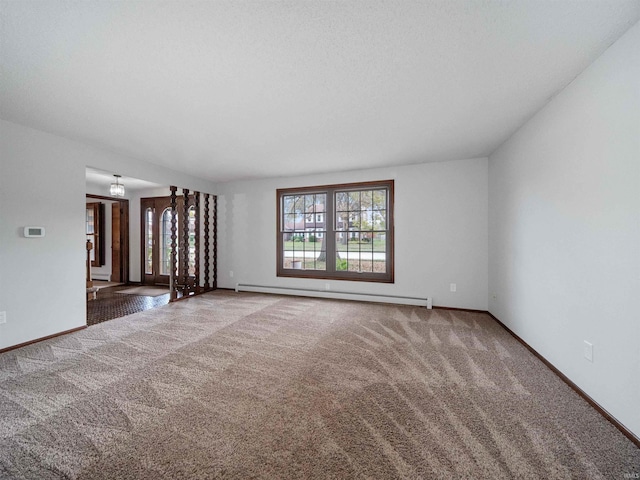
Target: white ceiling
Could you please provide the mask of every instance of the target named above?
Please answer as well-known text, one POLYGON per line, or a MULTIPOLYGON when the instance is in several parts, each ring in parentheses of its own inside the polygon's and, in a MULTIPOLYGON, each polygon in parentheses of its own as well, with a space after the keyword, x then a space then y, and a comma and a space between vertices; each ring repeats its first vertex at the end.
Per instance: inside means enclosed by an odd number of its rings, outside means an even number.
POLYGON ((487 156, 640 18, 640 0, 567 0, 297 1, 1 1, 0 116, 9 120, 213 180, 284 176, 330 171, 487 156))

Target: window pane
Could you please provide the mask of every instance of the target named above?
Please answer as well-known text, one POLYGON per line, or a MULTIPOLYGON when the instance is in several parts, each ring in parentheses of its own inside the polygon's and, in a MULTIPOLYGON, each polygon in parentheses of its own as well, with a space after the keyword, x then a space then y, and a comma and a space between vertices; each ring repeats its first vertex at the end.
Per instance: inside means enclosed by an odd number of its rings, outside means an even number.
POLYGON ((190 206, 188 213, 189 214, 188 221, 188 275, 195 275, 195 206, 190 206))
POLYGON ((360 280, 393 281, 393 270, 388 271, 387 258, 390 246, 386 243, 389 235, 387 221, 388 201, 393 181, 379 182, 385 188, 377 188, 370 183, 364 184, 358 189, 358 184, 320 187, 327 190, 319 193, 309 188, 297 192, 292 189, 279 190, 282 209, 281 222, 281 245, 278 275, 313 276, 312 271, 323 271, 330 278, 360 280), (326 197, 330 194, 333 201, 333 211, 326 211, 326 197), (331 251, 331 257, 327 259, 327 251, 331 251), (301 270, 299 275, 295 274, 294 270, 301 270), (327 229, 328 224, 335 232, 327 229))
POLYGON ((387 191, 385 190, 376 190, 374 191, 373 192, 373 204, 376 210, 377 209, 386 209, 387 207, 386 202, 387 204, 387 191))
POLYGON ((304 268, 304 257, 302 253, 303 252, 295 252, 292 259, 292 266, 291 268, 299 270, 304 268))
POLYGON ((351 211, 360 210, 360 193, 359 191, 357 192, 349 192, 348 195, 348 210, 351 211))
POLYGON ((357 272, 361 271, 360 264, 360 256, 359 251, 357 245, 350 245, 349 250, 347 254, 348 264, 348 271, 357 272))
POLYGON ((335 241, 336 251, 341 252, 346 252, 347 251, 348 243, 348 232, 344 231, 345 232, 337 232, 335 235, 335 241))
MULTIPOLYGON (((169 275, 171 270, 171 227, 172 213, 170 208, 166 208, 161 216, 160 261, 160 275, 169 275)), ((176 225, 179 225, 179 215, 176 213, 176 225)), ((175 255, 178 255, 178 248, 175 255)), ((176 264, 176 274, 178 273, 176 264)))
POLYGON ((296 227, 295 222, 295 214, 285 214, 282 229, 284 231, 294 231, 296 227))
MULTIPOLYGON (((373 212, 369 211, 368 211, 363 214, 363 224, 362 226, 363 230, 367 230, 372 231, 375 229, 374 226, 375 225, 373 217, 373 212)), ((369 237, 371 237, 371 234, 369 234, 369 237)))
POLYGON ((326 231, 321 230, 317 229, 315 232, 315 236, 316 240, 314 244, 313 251, 314 252, 313 269, 318 270, 326 270, 326 231))
POLYGON ((347 269, 348 263, 346 255, 343 253, 337 253, 336 256, 336 271, 346 271, 347 269))
POLYGON ((293 239, 292 241, 293 234, 289 232, 282 233, 283 247, 282 267, 288 269, 292 268, 292 263, 293 253, 292 249, 293 243, 293 239))
POLYGON ((151 208, 147 208, 145 212, 145 274, 152 274, 153 272, 153 211, 151 208))
POLYGON ((373 232, 372 235, 373 239, 372 242, 373 252, 386 252, 386 232, 373 232))
POLYGON ((373 212, 372 218, 373 220, 373 230, 386 230, 386 209, 381 209, 373 212))
POLYGON ((283 213, 287 214, 294 213, 295 211, 295 196, 284 196, 283 199, 283 213))
POLYGON ((304 199, 305 203, 305 212, 308 213, 313 213, 313 211, 315 204, 315 195, 305 195, 304 199))
POLYGON ((361 228, 361 215, 359 211, 355 211, 357 212, 350 212, 349 227, 350 230, 360 230, 361 228))
POLYGON ((349 226, 349 211, 336 211, 336 222, 335 229, 338 231, 344 231, 348 230, 349 226))
POLYGON ((364 209, 370 209, 372 206, 372 191, 368 190, 370 191, 365 191, 361 192, 361 208, 364 209))
POLYGON ((95 232, 95 225, 94 210, 93 206, 86 208, 86 234, 94 234, 95 232))

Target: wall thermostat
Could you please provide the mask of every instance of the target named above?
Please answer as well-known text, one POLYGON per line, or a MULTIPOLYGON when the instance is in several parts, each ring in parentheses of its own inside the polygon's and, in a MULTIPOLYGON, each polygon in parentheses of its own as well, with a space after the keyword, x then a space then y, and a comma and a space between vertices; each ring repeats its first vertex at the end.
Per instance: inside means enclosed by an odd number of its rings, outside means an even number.
POLYGON ((27 237, 44 237, 45 235, 45 229, 44 227, 32 226, 26 226, 28 227, 24 227, 24 236, 27 237))

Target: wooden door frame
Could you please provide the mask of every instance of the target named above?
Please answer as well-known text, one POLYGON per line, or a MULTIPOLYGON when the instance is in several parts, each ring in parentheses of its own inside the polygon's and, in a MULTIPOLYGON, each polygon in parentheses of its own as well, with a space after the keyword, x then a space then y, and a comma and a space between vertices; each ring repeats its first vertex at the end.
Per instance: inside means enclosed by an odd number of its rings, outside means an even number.
MULTIPOLYGON (((96 195, 87 193, 85 198, 107 200, 119 204, 120 218, 121 227, 120 230, 120 263, 119 267, 120 281, 122 283, 129 283, 129 215, 129 200, 127 199, 116 198, 107 196, 96 195)), ((112 247, 113 245, 113 237, 112 239, 112 247)), ((112 274, 113 272, 113 264, 112 266, 112 274)), ((112 236, 113 234, 113 227, 112 229, 112 236)))
POLYGON ((160 227, 158 219, 156 216, 156 199, 161 197, 142 197, 140 200, 140 257, 141 284, 145 285, 154 285, 158 284, 157 280, 159 273, 154 271, 151 275, 152 279, 148 280, 146 270, 146 225, 147 221, 146 214, 146 209, 151 207, 153 210, 153 230, 152 234, 154 239, 152 266, 155 268, 159 267, 159 233, 160 227))
POLYGON ((122 202, 118 201, 111 204, 112 226, 112 281, 116 281, 122 283, 129 283, 128 255, 129 249, 129 234, 128 230, 129 224, 129 220, 128 203, 125 207, 122 202), (119 245, 118 253, 119 261, 116 262, 115 248, 116 240, 119 245), (116 233, 115 222, 118 221, 118 236, 116 233), (126 259, 122 257, 126 255, 126 259))
MULTIPOLYGON (((171 203, 171 196, 160 196, 156 197, 144 197, 140 198, 140 231, 141 283, 144 285, 169 285, 171 281, 167 278, 166 283, 158 283, 159 272, 153 273, 153 281, 147 284, 146 263, 146 246, 145 242, 146 222, 145 212, 149 205, 143 205, 145 202, 154 204, 154 234, 156 242, 160 242, 161 232, 161 225, 162 217, 161 212, 156 216, 156 202, 161 203, 163 212, 171 203)), ((159 269, 160 263, 159 253, 161 244, 157 243, 157 246, 154 250, 154 267, 159 269)), ((177 200, 176 214, 180 215, 184 208, 184 201, 180 196, 177 200)), ((190 194, 189 199, 189 204, 192 205, 194 197, 190 194)), ((180 237, 177 244, 181 243, 180 237)))

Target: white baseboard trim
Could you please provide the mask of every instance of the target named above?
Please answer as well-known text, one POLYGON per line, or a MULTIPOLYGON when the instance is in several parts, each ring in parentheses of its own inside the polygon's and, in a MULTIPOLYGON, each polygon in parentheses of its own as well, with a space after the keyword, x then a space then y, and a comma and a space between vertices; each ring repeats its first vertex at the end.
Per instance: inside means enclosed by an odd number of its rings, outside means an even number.
POLYGON ((360 293, 335 291, 333 290, 319 290, 271 286, 244 284, 237 283, 235 290, 237 292, 249 292, 301 296, 321 298, 353 300, 382 303, 388 303, 408 305, 422 306, 432 309, 432 298, 424 298, 400 296, 360 293))

